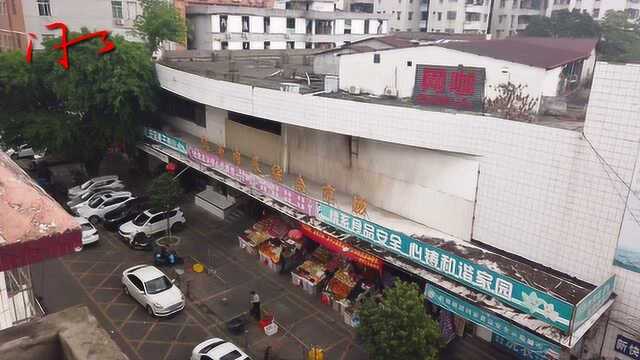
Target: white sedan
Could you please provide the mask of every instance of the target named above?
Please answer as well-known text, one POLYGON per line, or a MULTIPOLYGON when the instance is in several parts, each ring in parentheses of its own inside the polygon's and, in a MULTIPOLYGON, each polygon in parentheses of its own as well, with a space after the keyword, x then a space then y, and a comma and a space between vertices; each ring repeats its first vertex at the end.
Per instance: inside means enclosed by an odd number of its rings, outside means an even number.
POLYGON ((181 291, 165 274, 155 267, 150 265, 137 265, 123 271, 122 278, 123 293, 131 296, 143 306, 151 316, 167 316, 180 311, 185 308, 185 298, 181 291))
POLYGON ((116 190, 124 188, 124 184, 120 181, 117 175, 111 175, 107 176, 98 177, 91 179, 80 185, 68 189, 68 195, 70 199, 73 199, 80 196, 85 193, 93 191, 97 189, 109 189, 116 190))
POLYGON ((76 208, 82 207, 92 200, 102 195, 117 192, 114 190, 110 190, 108 189, 104 190, 100 189, 98 190, 84 193, 84 194, 74 199, 67 202, 67 206, 72 210, 76 208))
MULTIPOLYGON (((82 246, 97 242, 99 239, 99 235, 97 230, 86 218, 80 217, 75 217, 76 222, 80 225, 82 232, 82 246)), ((75 250, 79 251, 83 248, 80 247, 75 250)))
POLYGON ((117 208, 129 201, 136 199, 128 192, 117 192, 115 193, 105 194, 93 199, 84 206, 74 209, 74 212, 79 216, 87 218, 91 223, 95 224, 104 219, 104 215, 108 212, 117 208))
POLYGON ((236 346, 229 342, 219 338, 212 338, 201 343, 194 348, 192 352, 191 360, 251 360, 251 358, 236 346))

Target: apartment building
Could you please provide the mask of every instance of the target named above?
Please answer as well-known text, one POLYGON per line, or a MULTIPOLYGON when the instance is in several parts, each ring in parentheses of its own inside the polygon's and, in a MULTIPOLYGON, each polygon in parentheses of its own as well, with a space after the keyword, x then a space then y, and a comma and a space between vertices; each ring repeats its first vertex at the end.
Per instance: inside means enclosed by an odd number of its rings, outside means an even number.
POLYGON ((187 9, 187 16, 193 27, 192 49, 204 50, 306 49, 336 47, 369 37, 386 34, 388 30, 388 21, 385 15, 363 12, 339 11, 338 6, 345 6, 332 1, 301 1, 277 2, 273 4, 259 3, 260 7, 253 3, 234 5, 210 5, 190 4, 187 9))
POLYGON ((409 31, 426 31, 426 24, 428 19, 428 15, 429 0, 375 0, 374 7, 376 14, 389 15, 389 24, 390 32, 409 31))
POLYGON ((525 29, 531 17, 536 15, 551 16, 553 12, 563 10, 571 11, 576 10, 589 14, 598 20, 602 19, 608 10, 626 11, 632 19, 640 17, 640 0, 493 0, 493 2, 489 0, 432 0, 429 7, 428 25, 427 32, 474 33, 485 34, 488 30, 495 38, 505 38, 525 29))

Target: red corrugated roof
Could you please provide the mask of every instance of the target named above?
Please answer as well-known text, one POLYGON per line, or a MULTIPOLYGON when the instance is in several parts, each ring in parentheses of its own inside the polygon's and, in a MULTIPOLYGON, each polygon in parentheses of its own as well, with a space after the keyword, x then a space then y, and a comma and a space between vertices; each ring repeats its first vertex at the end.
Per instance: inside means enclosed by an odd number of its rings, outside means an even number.
POLYGON ((14 162, 4 153, 0 151, 0 271, 26 265, 53 257, 57 257, 73 252, 75 247, 81 246, 81 231, 78 223, 54 200, 41 188, 14 162))
POLYGON ((572 62, 576 60, 589 57, 597 44, 598 39, 542 38, 524 38, 519 38, 500 40, 487 40, 456 42, 452 42, 436 45, 442 47, 474 54, 527 65, 549 69, 555 68, 572 62))

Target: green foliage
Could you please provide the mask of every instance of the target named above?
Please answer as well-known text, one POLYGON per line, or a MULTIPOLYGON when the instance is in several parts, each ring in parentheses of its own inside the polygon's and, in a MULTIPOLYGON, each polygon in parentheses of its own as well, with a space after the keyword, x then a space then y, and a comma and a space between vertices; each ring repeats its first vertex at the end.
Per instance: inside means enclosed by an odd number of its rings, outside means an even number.
POLYGON ((606 14, 601 26, 603 35, 601 44, 599 49, 602 55, 603 60, 615 62, 623 62, 636 61, 640 60, 640 20, 631 21, 626 12, 620 11, 608 11, 606 14))
POLYGON ((185 20, 180 13, 170 1, 162 0, 142 0, 143 15, 137 18, 134 24, 134 27, 138 35, 142 37, 147 43, 148 48, 153 52, 159 49, 162 42, 166 40, 184 44, 186 43, 186 25, 185 20))
POLYGON ((395 286, 384 291, 383 300, 379 303, 372 299, 366 300, 359 312, 361 321, 358 330, 371 359, 376 360, 437 360, 440 332, 436 322, 425 313, 423 297, 415 284, 400 281, 396 281, 395 286))
MULTIPOLYGON (((155 98, 158 86, 154 68, 149 52, 143 45, 126 41, 121 37, 114 37, 115 51, 101 55, 97 54, 103 43, 96 39, 79 44, 69 49, 70 68, 66 71, 57 63, 62 55, 60 50, 53 49, 53 45, 60 42, 59 38, 45 42, 45 51, 34 51, 32 64, 27 64, 23 53, 0 53, 0 93, 2 97, 0 104, 0 131, 6 144, 12 146, 21 143, 28 143, 38 148, 46 148, 50 151, 69 155, 72 159, 86 162, 89 172, 95 172, 106 149, 116 142, 133 145, 142 119, 155 109, 155 98)), ((73 39, 79 33, 73 33, 68 36, 73 39)))
POLYGON ((149 187, 149 195, 152 208, 163 211, 170 210, 178 206, 183 192, 179 182, 175 181, 172 174, 164 173, 153 180, 149 187))
POLYGON ((526 29, 521 33, 525 36, 550 37, 590 38, 598 38, 600 33, 600 28, 597 22, 588 14, 582 13, 577 10, 570 12, 567 10, 562 10, 553 13, 551 17, 539 16, 532 16, 526 29))

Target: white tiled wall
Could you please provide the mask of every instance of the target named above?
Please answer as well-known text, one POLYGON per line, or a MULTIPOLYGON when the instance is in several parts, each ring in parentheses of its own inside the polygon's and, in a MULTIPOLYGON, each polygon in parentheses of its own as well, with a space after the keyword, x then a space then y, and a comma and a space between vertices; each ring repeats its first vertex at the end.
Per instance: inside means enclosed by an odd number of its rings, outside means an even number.
MULTIPOLYGON (((480 171, 473 238, 525 257, 590 282, 600 284, 614 271, 612 263, 624 206, 619 193, 625 188, 601 161, 581 133, 483 116, 426 111, 405 107, 396 107, 314 96, 306 96, 207 79, 158 65, 158 75, 162 86, 181 95, 209 105, 304 127, 401 144, 461 153, 479 155, 480 171)), ((601 64, 597 65, 585 132, 597 150, 623 179, 629 179, 637 154, 637 143, 640 136, 639 104, 640 100, 640 67, 601 64)), ((624 274, 618 270, 620 277, 618 289, 620 306, 640 316, 637 300, 640 295, 640 276, 634 273, 624 274)))

